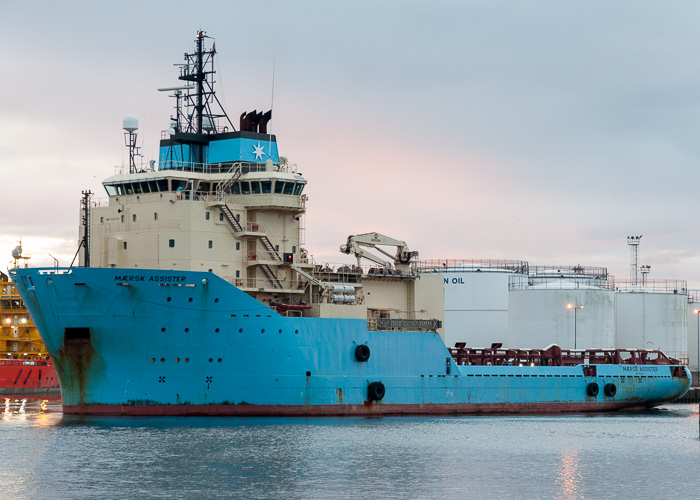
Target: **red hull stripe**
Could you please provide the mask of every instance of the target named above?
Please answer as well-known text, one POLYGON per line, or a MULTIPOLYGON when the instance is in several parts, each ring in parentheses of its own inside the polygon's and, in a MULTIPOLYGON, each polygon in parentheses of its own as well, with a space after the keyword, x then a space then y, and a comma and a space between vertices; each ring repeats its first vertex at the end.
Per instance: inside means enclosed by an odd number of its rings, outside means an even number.
POLYGON ((59 380, 53 365, 44 363, 29 364, 20 360, 0 360, 0 394, 56 394, 60 392, 59 380))
POLYGON ((650 407, 659 403, 640 404, 639 402, 612 402, 541 403, 507 404, 435 404, 413 405, 370 403, 362 405, 238 405, 76 405, 63 407, 63 413, 71 415, 92 415, 165 416, 285 416, 289 417, 310 416, 385 416, 434 415, 507 414, 550 414, 615 411, 625 409, 650 407))

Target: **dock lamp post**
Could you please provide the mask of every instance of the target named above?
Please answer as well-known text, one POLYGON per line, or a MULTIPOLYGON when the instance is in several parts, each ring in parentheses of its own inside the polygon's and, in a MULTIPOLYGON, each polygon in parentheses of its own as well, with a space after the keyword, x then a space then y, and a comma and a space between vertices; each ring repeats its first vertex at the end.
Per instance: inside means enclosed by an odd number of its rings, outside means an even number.
POLYGON ((574 312, 574 349, 577 349, 577 312, 579 309, 583 309, 585 307, 582 305, 575 305, 571 303, 567 303, 567 309, 575 311, 574 312))
MULTIPOLYGON (((697 383, 696 387, 700 385, 700 309, 696 308, 693 312, 697 317, 697 342, 698 340, 697 348, 697 352, 698 356, 696 368, 697 370, 697 383)), ((698 423, 699 427, 698 429, 699 431, 699 440, 700 438, 700 401, 698 404, 699 413, 698 411, 699 417, 698 423)))
POLYGON ((693 312, 697 317, 697 353, 698 357, 696 361, 697 385, 695 386, 700 386, 700 309, 695 308, 693 312))

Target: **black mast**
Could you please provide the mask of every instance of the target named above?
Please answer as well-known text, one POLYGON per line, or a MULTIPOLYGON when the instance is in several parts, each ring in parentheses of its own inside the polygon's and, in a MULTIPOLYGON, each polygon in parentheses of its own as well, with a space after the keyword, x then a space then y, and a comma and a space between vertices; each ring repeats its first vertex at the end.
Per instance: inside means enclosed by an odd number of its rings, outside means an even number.
POLYGON ((196 51, 196 66, 197 70, 195 75, 197 86, 196 104, 197 120, 196 134, 202 134, 203 116, 204 105, 203 100, 203 81, 205 77, 203 69, 203 55, 202 51, 203 41, 205 34, 201 30, 197 32, 196 40, 197 44, 196 51))

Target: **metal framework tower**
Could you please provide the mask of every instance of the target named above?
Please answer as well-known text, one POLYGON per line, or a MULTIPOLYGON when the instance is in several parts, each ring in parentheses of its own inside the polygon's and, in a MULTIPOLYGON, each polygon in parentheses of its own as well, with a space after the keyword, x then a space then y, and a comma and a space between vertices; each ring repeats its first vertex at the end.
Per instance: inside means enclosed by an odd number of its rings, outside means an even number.
POLYGON ((645 286, 647 283, 647 277, 650 272, 651 265, 643 265, 641 266, 640 267, 640 271, 642 276, 641 281, 642 286, 645 286))
POLYGON ((632 285, 638 285, 638 249, 640 241, 642 235, 637 236, 628 236, 627 239, 628 245, 630 249, 630 280, 632 285))

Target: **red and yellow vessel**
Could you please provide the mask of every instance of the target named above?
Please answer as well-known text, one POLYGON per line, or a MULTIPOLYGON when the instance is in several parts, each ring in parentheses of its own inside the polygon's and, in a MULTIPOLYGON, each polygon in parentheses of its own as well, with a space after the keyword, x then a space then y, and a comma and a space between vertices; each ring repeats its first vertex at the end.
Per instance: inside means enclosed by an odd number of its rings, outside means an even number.
MULTIPOLYGON (((60 394, 60 385, 55 369, 44 344, 14 285, 5 273, 0 272, 0 395, 60 394)), ((26 258, 21 256, 21 246, 12 251, 15 262, 14 268, 18 267, 21 260, 26 258)))

